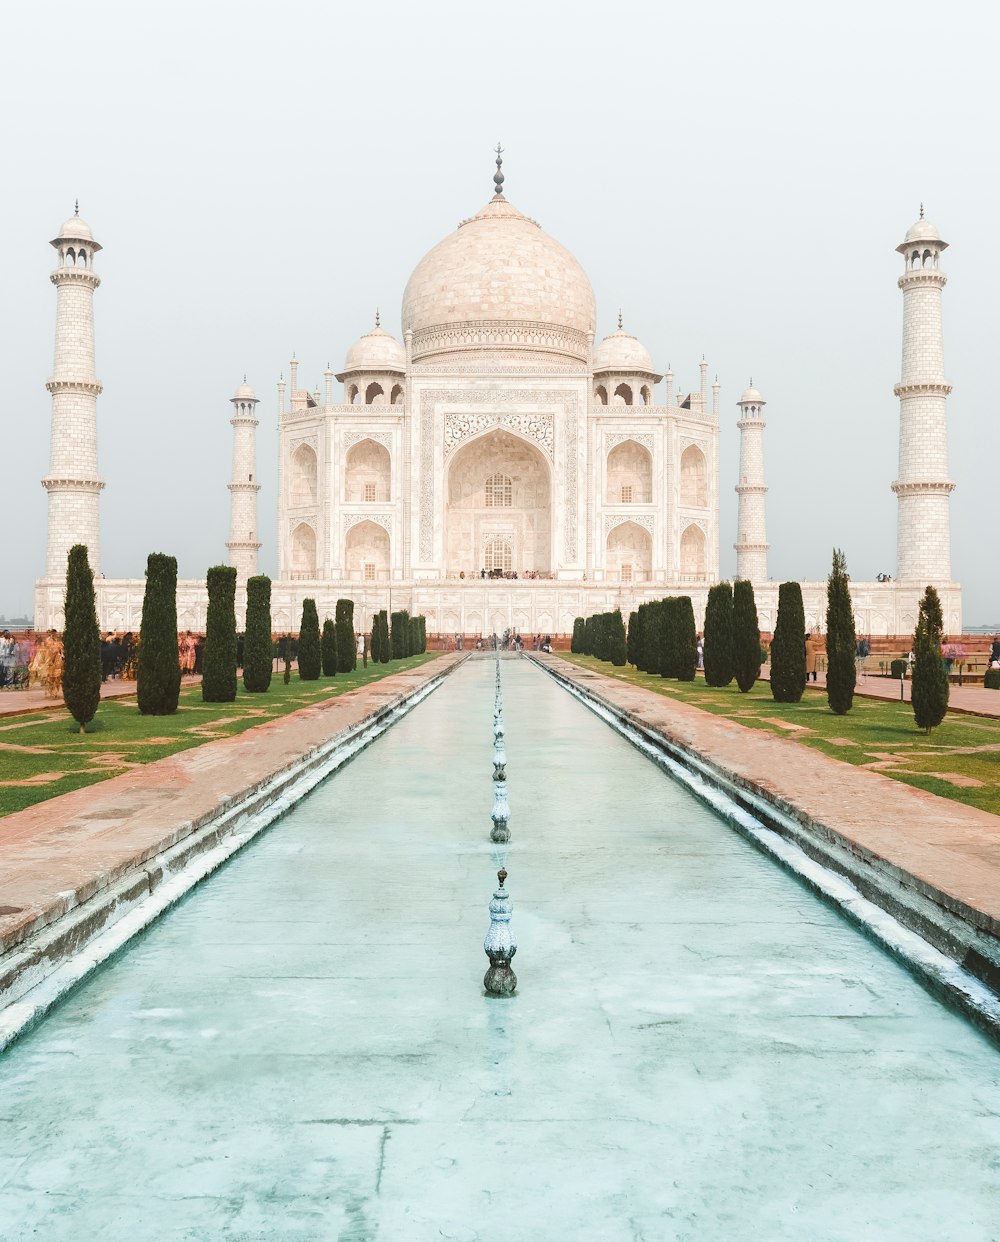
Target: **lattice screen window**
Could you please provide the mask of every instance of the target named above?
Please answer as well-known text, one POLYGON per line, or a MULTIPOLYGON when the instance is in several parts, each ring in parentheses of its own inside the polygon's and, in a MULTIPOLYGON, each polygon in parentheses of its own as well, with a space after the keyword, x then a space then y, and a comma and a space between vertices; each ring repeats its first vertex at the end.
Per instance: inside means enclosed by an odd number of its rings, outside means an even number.
POLYGON ((630 583, 633 579, 633 566, 630 564, 622 564, 621 569, 620 578, 622 583, 630 583))
POLYGON ((374 502, 376 499, 376 484, 372 482, 364 483, 363 490, 363 502, 374 502))
POLYGON ((364 572, 363 576, 365 581, 376 581, 376 567, 375 563, 369 562, 364 562, 364 572))
POLYGON ((497 473, 487 479, 485 486, 485 503, 487 507, 512 507, 512 482, 511 478, 501 473, 497 473))
POLYGON ((487 571, 496 569, 508 573, 512 568, 512 549, 510 541, 500 538, 492 538, 486 541, 484 558, 487 571))
POLYGON ((621 487, 621 503, 625 504, 629 504, 633 502, 633 486, 629 484, 630 485, 623 484, 621 487))

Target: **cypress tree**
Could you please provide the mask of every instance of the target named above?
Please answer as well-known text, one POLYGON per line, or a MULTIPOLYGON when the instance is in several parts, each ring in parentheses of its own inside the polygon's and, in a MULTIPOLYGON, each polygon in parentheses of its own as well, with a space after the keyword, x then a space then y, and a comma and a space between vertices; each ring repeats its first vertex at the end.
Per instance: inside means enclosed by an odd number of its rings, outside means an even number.
POLYGON ((661 677, 677 678, 678 658, 677 597, 668 597, 661 602, 660 619, 660 657, 659 670, 661 677))
POLYGON ((380 630, 381 635, 380 644, 380 663, 386 664, 392 660, 391 644, 390 644, 388 615, 386 610, 382 610, 379 614, 380 630))
POLYGON ((831 573, 828 578, 826 623, 827 635, 827 694, 829 705, 835 714, 842 715, 851 709, 856 681, 856 637, 853 612, 846 570, 846 560, 841 550, 833 549, 831 573))
POLYGON ((649 663, 649 639, 648 635, 649 617, 649 603, 642 603, 636 613, 635 657, 635 666, 637 671, 644 672, 648 671, 649 663))
POLYGON ((381 613, 375 612, 372 618, 371 641, 371 659, 373 664, 381 663, 381 644, 382 640, 381 623, 381 613))
POLYGON ((609 659, 614 667, 624 667, 627 661, 627 646, 626 633, 621 611, 617 609, 610 616, 610 624, 609 659))
POLYGON ((425 654, 427 649, 426 634, 426 617, 420 614, 419 621, 419 635, 420 639, 419 654, 425 654))
POLYGON ((581 650, 580 644, 582 639, 582 634, 584 623, 582 616, 574 619, 571 643, 571 653, 579 654, 581 650))
POLYGON ((303 604, 298 645, 298 671, 300 680, 318 680, 321 673, 321 647, 318 615, 314 598, 305 598, 303 604))
POLYGON ((321 638, 321 654, 322 672, 324 677, 331 677, 337 674, 337 641, 335 624, 328 616, 323 623, 321 638))
POLYGON ((632 611, 629 618, 626 642, 626 662, 637 668, 639 632, 638 611, 632 611))
POLYGON ((914 661, 912 679, 911 699, 916 725, 928 733, 944 719, 947 709, 949 694, 949 682, 942 655, 943 618, 940 600, 935 588, 928 584, 919 606, 919 615, 914 642, 914 661))
POLYGON ((779 585, 778 611, 771 651, 771 691, 775 702, 799 702, 804 692, 806 681, 805 624, 801 588, 799 582, 786 582, 779 585))
MULTIPOLYGON (((247 584, 247 607, 244 649, 243 680, 245 689, 249 692, 266 692, 270 686, 273 666, 273 653, 270 610, 271 580, 265 574, 248 578, 247 584)), ((286 640, 286 675, 290 658, 289 644, 291 640, 286 640)))
POLYGON ((82 733, 95 715, 100 702, 100 690, 102 678, 101 643, 96 612, 93 579, 86 545, 76 544, 68 552, 65 606, 64 658, 62 689, 65 704, 82 733))
POLYGON ((761 663, 759 622, 752 583, 747 580, 738 580, 733 587, 733 643, 735 679, 741 692, 746 693, 752 688, 759 676, 761 663))
POLYGON ((145 715, 167 715, 176 712, 179 700, 180 676, 176 612, 177 559, 164 554, 151 553, 148 558, 140 634, 140 643, 137 668, 137 695, 139 712, 145 715))
POLYGON ((721 687, 729 685, 734 676, 733 590, 730 582, 721 582, 710 587, 707 601, 703 644, 704 652, 703 660, 706 685, 721 687))
POLYGON ((351 599, 338 599, 335 608, 337 659, 338 672, 351 672, 356 668, 357 656, 354 626, 354 605, 351 599))
POLYGON ((408 617, 408 652, 411 656, 419 653, 419 619, 416 615, 408 617))
POLYGON ((692 601, 688 595, 676 599, 674 624, 675 636, 675 674, 680 681, 694 681, 697 667, 697 632, 692 601))
POLYGON ((605 662, 608 658, 608 633, 607 614, 596 614, 593 619, 593 631, 592 654, 596 658, 605 662))
POLYGON ((389 634, 391 657, 394 661, 405 657, 405 626, 404 622, 405 614, 401 609, 391 613, 390 636, 389 634))
POLYGON ((203 663, 202 697, 204 702, 233 702, 237 694, 237 640, 235 611, 236 567, 219 565, 208 568, 207 575, 208 607, 206 622, 206 634, 203 663))
POLYGON ((661 675, 663 666, 664 654, 663 630, 666 601, 663 599, 650 602, 648 624, 648 663, 646 671, 652 675, 661 675))

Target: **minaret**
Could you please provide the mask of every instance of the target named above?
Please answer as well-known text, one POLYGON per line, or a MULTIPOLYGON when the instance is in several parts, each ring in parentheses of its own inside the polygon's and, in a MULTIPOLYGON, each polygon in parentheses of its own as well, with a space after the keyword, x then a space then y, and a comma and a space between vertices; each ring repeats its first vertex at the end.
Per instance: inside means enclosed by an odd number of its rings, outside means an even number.
POLYGON ((95 375, 94 350, 93 295, 101 280, 93 273, 93 257, 101 248, 78 212, 62 226, 59 236, 51 242, 59 257, 59 265, 50 277, 57 290, 57 306, 54 372, 46 386, 52 397, 50 458, 49 471, 41 483, 48 493, 48 533, 46 577, 51 580, 66 580, 68 550, 76 543, 87 544, 91 570, 99 578, 99 495, 104 486, 97 473, 97 398, 103 389, 95 375))
POLYGON ((764 478, 763 433, 766 425, 763 416, 763 407, 766 403, 751 381, 751 385, 743 394, 738 404, 741 411, 738 427, 740 434, 740 473, 736 491, 738 495, 738 536, 734 546, 737 553, 737 578, 757 582, 768 581, 765 500, 767 489, 764 478))
POLYGON ((229 550, 231 566, 236 567, 238 585, 243 587, 248 577, 257 575, 257 553, 261 546, 257 538, 257 495, 261 485, 255 480, 255 431, 258 424, 255 409, 258 399, 244 377, 231 400, 234 415, 230 420, 234 430, 232 482, 228 485, 231 495, 230 537, 226 545, 229 550))
POLYGON ((898 499, 897 551, 897 578, 922 585, 951 582, 949 496, 955 485, 948 479, 946 398, 951 389, 944 376, 941 292, 947 280, 939 265, 941 252, 947 247, 936 228, 924 218, 922 204, 920 216, 896 250, 904 257, 905 271, 897 282, 903 293, 903 337, 901 382, 893 389, 900 401, 898 478, 891 486, 898 499))

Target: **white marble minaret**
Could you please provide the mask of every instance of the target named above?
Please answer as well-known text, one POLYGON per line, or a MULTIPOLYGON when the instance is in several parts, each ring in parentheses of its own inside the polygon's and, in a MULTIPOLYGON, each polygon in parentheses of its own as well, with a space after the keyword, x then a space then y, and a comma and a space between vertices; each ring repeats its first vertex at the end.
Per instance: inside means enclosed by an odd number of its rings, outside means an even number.
POLYGON ((898 555, 897 578, 923 585, 951 582, 949 496, 955 485, 948 478, 946 401, 951 388, 944 376, 941 294, 947 279, 940 267, 940 254, 947 246, 934 226, 924 218, 922 205, 919 218, 897 250, 904 258, 905 270, 898 282, 904 300, 901 380, 894 390, 900 401, 898 478, 891 486, 898 499, 897 551, 898 555))
POLYGON ((767 403, 755 387, 751 385, 743 394, 738 404, 741 412, 738 424, 740 435, 740 465, 739 482, 735 489, 739 497, 737 541, 734 545, 737 555, 737 578, 757 583, 768 581, 765 500, 767 489, 764 478, 763 434, 766 425, 763 416, 763 406, 767 403))
POLYGON ((258 423, 255 410, 257 400, 252 389, 244 378, 231 399, 234 414, 230 421, 234 429, 232 481, 229 485, 231 496, 230 536, 227 544, 231 565, 237 568, 237 583, 242 586, 248 577, 257 575, 257 554, 261 546, 257 536, 257 494, 261 487, 256 480, 255 451, 255 433, 258 423))
POLYGON ((65 581, 68 551, 75 543, 87 544, 91 570, 99 577, 99 494, 105 484, 98 478, 96 402, 102 388, 95 375, 93 308, 93 293, 101 282, 93 271, 93 257, 101 248, 78 212, 61 227, 59 236, 51 242, 59 257, 59 265, 50 278, 57 289, 57 308, 54 371, 46 386, 52 397, 49 474, 41 481, 48 494, 48 531, 46 579, 65 581))

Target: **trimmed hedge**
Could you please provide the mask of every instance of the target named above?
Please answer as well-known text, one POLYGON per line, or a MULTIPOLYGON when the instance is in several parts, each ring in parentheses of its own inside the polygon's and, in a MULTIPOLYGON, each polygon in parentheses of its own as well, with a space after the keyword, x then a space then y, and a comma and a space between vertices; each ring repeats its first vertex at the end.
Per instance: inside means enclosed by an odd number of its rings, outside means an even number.
POLYGON ((928 584, 919 605, 919 615, 914 642, 914 661, 912 677, 911 699, 916 725, 928 733, 944 719, 947 709, 949 694, 949 683, 941 649, 943 618, 939 596, 934 588, 928 584))
POLYGON ((703 649, 703 662, 706 685, 723 688, 731 683, 734 675, 734 601, 732 585, 727 581, 710 586, 706 607, 703 649))
POLYGON ((827 674, 826 678, 828 703, 835 714, 842 715, 851 709, 856 682, 856 651, 857 641, 844 552, 834 548, 831 572, 828 578, 826 624, 827 674))
POLYGON ((140 634, 140 643, 137 667, 137 688, 138 710, 145 715, 170 715, 177 710, 181 680, 178 646, 176 604, 177 558, 163 554, 151 553, 148 558, 140 634))
POLYGON ((801 587, 798 582, 784 582, 779 587, 777 619, 771 649, 771 693, 775 702, 799 702, 803 696, 806 679, 805 626, 801 587))
POLYGON ((1000 690, 1000 669, 987 669, 984 675, 984 688, 1000 690))
POLYGON ((357 656, 354 623, 354 605, 352 599, 337 599, 335 610, 335 617, 338 672, 351 672, 356 668, 357 656))
POLYGON ((893 659, 890 664, 890 674, 893 679, 901 680, 905 679, 908 663, 907 659, 893 659))
POLYGON ((765 658, 760 639, 759 623, 752 583, 747 580, 737 580, 733 586, 733 656, 734 674, 740 691, 745 694, 752 688, 760 674, 760 668, 765 658))
POLYGON ((202 697, 204 702, 233 702, 237 694, 237 666, 238 644, 236 631, 235 602, 237 571, 235 567, 220 565, 210 567, 207 572, 208 607, 206 621, 206 634, 203 662, 202 697))
MULTIPOLYGON (((243 680, 246 691, 255 693, 267 691, 271 682, 273 658, 270 605, 271 581, 265 574, 248 578, 247 585, 247 608, 243 663, 243 680)), ((286 645, 286 672, 289 654, 286 645)))
POLYGON ((336 629, 334 621, 327 617, 323 623, 320 646, 323 677, 331 677, 336 675, 338 662, 336 629))
POLYGON ((68 552, 65 605, 64 657, 62 689, 65 705, 83 733, 86 725, 93 719, 99 706, 102 677, 101 642, 96 611, 93 577, 86 545, 76 543, 68 552))

